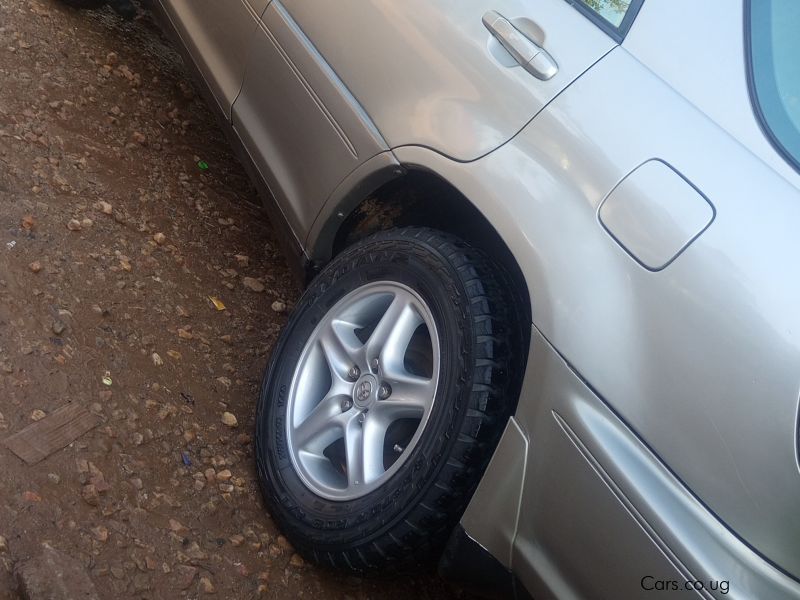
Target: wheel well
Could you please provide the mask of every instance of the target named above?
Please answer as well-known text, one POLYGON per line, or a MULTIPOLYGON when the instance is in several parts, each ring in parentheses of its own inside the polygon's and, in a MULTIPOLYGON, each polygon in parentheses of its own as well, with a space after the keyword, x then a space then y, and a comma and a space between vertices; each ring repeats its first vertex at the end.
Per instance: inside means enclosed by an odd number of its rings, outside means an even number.
POLYGON ((472 203, 454 187, 437 175, 428 171, 410 170, 403 176, 386 183, 358 205, 346 218, 339 228, 333 240, 332 255, 336 255, 347 247, 375 232, 396 227, 421 226, 433 228, 455 235, 486 252, 494 261, 506 269, 515 284, 514 296, 518 298, 520 313, 530 325, 531 305, 527 285, 521 270, 513 254, 496 230, 472 203))

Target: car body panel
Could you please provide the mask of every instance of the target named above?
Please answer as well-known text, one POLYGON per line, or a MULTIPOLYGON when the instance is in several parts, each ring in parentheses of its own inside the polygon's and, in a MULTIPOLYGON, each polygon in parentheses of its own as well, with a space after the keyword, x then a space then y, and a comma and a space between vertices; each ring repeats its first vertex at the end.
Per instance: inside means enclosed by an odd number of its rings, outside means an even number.
POLYGON ((250 60, 240 94, 234 104, 232 114, 233 124, 262 174, 267 181, 291 228, 300 241, 305 239, 324 202, 342 180, 364 162, 388 149, 386 143, 368 116, 333 70, 278 2, 272 2, 265 13, 251 47, 250 60))
POLYGON ((421 149, 395 151, 403 164, 416 164, 443 174, 483 212, 514 251, 528 283, 535 325, 692 491, 729 526, 763 554, 789 572, 800 573, 800 512, 800 483, 795 446, 800 382, 800 282, 784 276, 782 257, 800 255, 800 241, 792 226, 800 217, 797 190, 621 48, 617 48, 585 75, 510 143, 473 165, 446 164, 421 149), (674 166, 714 204, 718 213, 712 225, 668 267, 657 273, 649 272, 630 257, 603 229, 596 214, 602 200, 632 168, 656 157, 674 166), (652 119, 651 106, 663 107, 659 119, 652 119), (725 156, 725 167, 720 169, 718 156, 725 156), (750 199, 762 199, 757 209, 750 199))
POLYGON ((241 87, 250 47, 251 40, 260 17, 270 0, 160 0, 162 7, 202 75, 220 109, 226 116, 230 117, 231 107, 241 87))
POLYGON ((800 185, 800 176, 772 146, 761 130, 751 105, 744 59, 746 55, 745 40, 744 8, 742 0, 646 0, 623 44, 628 51, 681 95, 773 168, 796 185, 800 185), (664 51, 665 45, 669 45, 669 52, 664 51))
POLYGON ((314 0, 280 0, 374 121, 391 147, 414 144, 426 146, 461 161, 472 160, 489 152, 511 138, 554 97, 616 44, 563 0, 458 0, 368 0, 342 0, 322 3, 314 0), (483 15, 493 9, 523 29, 553 56, 560 69, 550 81, 540 81, 517 65, 482 24, 483 15))
MULTIPOLYGON (((535 327, 520 408, 514 419, 517 429, 509 431, 518 446, 518 429, 524 432, 529 450, 527 457, 516 456, 517 464, 526 464, 525 488, 522 494, 518 535, 505 538, 506 547, 494 545, 496 538, 486 534, 486 528, 465 527, 468 534, 500 556, 512 548, 514 571, 534 597, 582 598, 645 598, 653 595, 656 582, 671 582, 658 597, 710 597, 685 588, 686 582, 702 581, 708 591, 714 585, 716 597, 793 599, 800 598, 798 583, 758 555, 702 504, 616 414, 600 399, 535 327)), ((510 465, 493 460, 484 477, 489 482, 505 478, 510 465)), ((485 503, 477 496, 464 515, 480 512, 485 503)), ((483 513, 484 521, 493 518, 483 513)))

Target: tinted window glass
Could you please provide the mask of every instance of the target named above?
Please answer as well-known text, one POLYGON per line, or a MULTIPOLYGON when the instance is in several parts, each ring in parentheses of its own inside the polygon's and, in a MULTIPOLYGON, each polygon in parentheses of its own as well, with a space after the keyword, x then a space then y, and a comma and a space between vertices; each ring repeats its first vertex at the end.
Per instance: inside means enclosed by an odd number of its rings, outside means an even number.
POLYGON ((580 0, 616 28, 620 26, 633 0, 580 0))
POLYGON ((800 0, 752 0, 750 4, 752 77, 755 93, 766 127, 782 150, 792 158, 796 164, 800 164, 800 0))

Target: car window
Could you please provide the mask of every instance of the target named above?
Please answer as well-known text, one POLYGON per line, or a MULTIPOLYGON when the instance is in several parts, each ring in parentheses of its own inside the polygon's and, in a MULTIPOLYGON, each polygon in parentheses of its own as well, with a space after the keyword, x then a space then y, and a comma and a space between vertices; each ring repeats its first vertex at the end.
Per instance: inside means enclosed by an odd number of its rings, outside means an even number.
POLYGON ((752 0, 749 4, 751 82, 758 110, 764 127, 774 143, 796 167, 800 167, 800 37, 800 2, 796 0, 752 0))
POLYGON ((580 0, 587 6, 593 10, 614 27, 617 28, 621 26, 625 16, 630 7, 632 0, 580 0))

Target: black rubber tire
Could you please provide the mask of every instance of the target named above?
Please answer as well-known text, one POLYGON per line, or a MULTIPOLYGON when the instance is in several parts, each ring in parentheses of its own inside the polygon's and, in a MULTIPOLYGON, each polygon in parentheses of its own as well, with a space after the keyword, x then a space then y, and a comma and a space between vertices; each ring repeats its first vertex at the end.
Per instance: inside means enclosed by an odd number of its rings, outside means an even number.
POLYGON ((453 236, 429 229, 407 228, 378 233, 346 250, 318 275, 302 297, 277 343, 263 382, 256 418, 255 446, 258 476, 270 513, 289 540, 305 558, 315 563, 362 574, 378 571, 391 574, 433 564, 468 503, 517 400, 519 374, 513 370, 522 352, 520 333, 525 324, 520 321, 509 280, 501 269, 481 252, 453 236), (334 502, 317 496, 305 487, 295 472, 286 446, 285 419, 287 392, 301 351, 317 323, 343 295, 368 282, 389 279, 403 283, 414 289, 428 303, 440 333, 440 384, 426 430, 409 458, 391 479, 367 496, 348 502, 334 502))
POLYGON ((74 8, 83 9, 95 9, 100 8, 107 4, 107 0, 59 0, 64 4, 65 4, 74 8))

